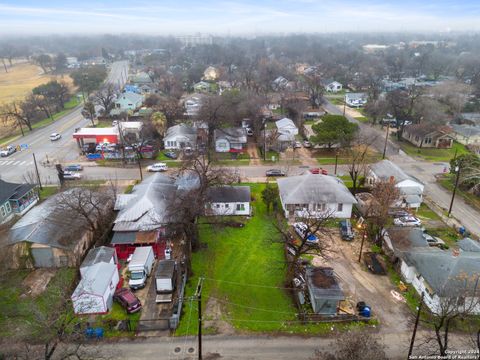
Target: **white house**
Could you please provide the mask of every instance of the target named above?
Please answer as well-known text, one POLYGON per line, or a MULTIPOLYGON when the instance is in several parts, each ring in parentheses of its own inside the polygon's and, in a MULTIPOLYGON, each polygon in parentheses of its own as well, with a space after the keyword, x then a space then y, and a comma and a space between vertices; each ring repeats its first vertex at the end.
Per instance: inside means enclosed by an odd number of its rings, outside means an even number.
POLYGON ((206 215, 213 215, 217 216, 230 215, 250 215, 250 202, 251 198, 249 186, 218 186, 209 188, 207 194, 206 215))
POLYGON ((418 209, 423 201, 423 197, 424 185, 418 180, 408 175, 395 164, 388 160, 383 160, 370 166, 366 178, 366 184, 373 187, 375 183, 379 181, 393 181, 400 192, 400 196, 398 200, 395 204, 396 207, 404 207, 418 209))
POLYGON ((336 81, 331 81, 333 82, 329 82, 325 85, 325 89, 327 92, 331 92, 336 93, 342 90, 343 89, 343 85, 340 83, 336 81))
POLYGON ((357 108, 362 107, 367 104, 367 98, 366 94, 362 93, 347 93, 345 96, 345 101, 348 106, 357 108))
POLYGON ((80 274, 82 278, 89 268, 94 265, 100 263, 108 263, 116 265, 118 264, 118 261, 115 249, 111 247, 102 246, 90 249, 80 266, 80 274))
POLYGON ((455 140, 465 145, 476 144, 480 144, 480 127, 478 126, 462 124, 463 125, 456 124, 452 124, 451 126, 453 130, 453 136, 455 140))
POLYGON ((203 81, 201 81, 193 85, 193 88, 195 92, 209 92, 211 88, 211 84, 207 82, 203 81))
POLYGON ((295 124, 291 119, 287 118, 282 119, 275 122, 278 132, 281 134, 298 135, 299 131, 295 124))
POLYGON ((164 144, 164 148, 170 150, 178 150, 182 149, 186 147, 195 148, 197 143, 197 129, 193 127, 183 124, 179 124, 168 128, 166 132, 163 140, 164 144))
POLYGON ((282 207, 286 217, 317 217, 328 215, 335 218, 350 218, 353 204, 357 204, 357 201, 340 179, 329 175, 313 174, 305 174, 307 175, 294 176, 283 178, 277 180, 282 207))
POLYGON ((247 143, 247 136, 246 129, 241 127, 234 128, 227 128, 217 129, 214 131, 215 145, 216 152, 241 152, 244 148, 247 143))
POLYGON ((124 111, 132 110, 132 111, 137 109, 141 107, 143 103, 143 97, 142 95, 130 92, 126 92, 121 94, 120 95, 115 102, 115 108, 111 112, 118 113, 124 111))

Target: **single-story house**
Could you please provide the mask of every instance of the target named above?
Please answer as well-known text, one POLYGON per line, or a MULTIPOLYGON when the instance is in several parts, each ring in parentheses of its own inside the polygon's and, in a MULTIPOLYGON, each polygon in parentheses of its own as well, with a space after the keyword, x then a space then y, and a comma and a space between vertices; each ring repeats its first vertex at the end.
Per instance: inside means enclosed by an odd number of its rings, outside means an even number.
POLYGON ((133 139, 137 141, 141 139, 141 135, 144 125, 142 121, 123 121, 118 123, 117 128, 118 126, 121 130, 123 136, 128 139, 133 139))
POLYGON ((444 126, 438 126, 431 124, 413 124, 405 126, 402 135, 402 137, 414 145, 420 148, 451 148, 453 144, 454 138, 451 134, 451 128, 444 126))
POLYGON ((274 91, 277 91, 282 90, 287 88, 289 84, 289 80, 282 76, 280 76, 273 80, 271 86, 274 91))
POLYGON ((272 150, 277 152, 281 152, 292 146, 292 144, 295 140, 295 135, 287 133, 281 133, 276 129, 271 130, 266 130, 262 131, 262 139, 265 138, 265 142, 266 144, 267 150, 272 150))
POLYGON ((156 94, 160 91, 150 84, 144 84, 140 86, 139 85, 140 94, 145 95, 156 94))
POLYGON ((141 85, 142 84, 150 84, 154 82, 152 80, 148 73, 144 72, 138 72, 140 73, 130 75, 129 77, 130 83, 135 84, 141 85))
POLYGON ((418 180, 408 175, 398 166, 389 160, 383 160, 369 166, 366 178, 366 185, 373 187, 377 181, 392 181, 399 190, 400 196, 398 200, 395 204, 395 207, 419 208, 423 200, 424 184, 418 180))
POLYGON ((470 125, 479 126, 480 126, 480 113, 461 113, 458 119, 462 123, 470 125))
POLYGON ((126 84, 124 87, 124 92, 128 92, 140 94, 141 92, 139 88, 139 86, 131 84, 126 84))
POLYGON ((16 215, 21 216, 33 207, 39 201, 37 185, 29 184, 23 184, 7 182, 0 179, 0 224, 7 222, 12 219, 16 215))
POLYGON ((71 297, 75 314, 105 314, 112 308, 113 302, 113 298, 119 279, 118 267, 114 263, 100 262, 89 266, 85 269, 80 281, 73 293, 71 297))
POLYGON ((226 185, 224 186, 220 186, 210 187, 207 192, 206 211, 205 210, 206 215, 213 215, 217 216, 230 215, 250 215, 250 205, 251 195, 249 186, 230 186, 226 185))
MULTIPOLYGON (((15 255, 12 259, 11 267, 15 268, 28 267, 75 267, 79 265, 83 257, 94 241, 93 234, 86 219, 73 209, 59 205, 60 196, 68 196, 69 192, 80 191, 74 187, 63 193, 55 194, 40 204, 33 208, 11 227, 4 245, 8 247, 15 255), (21 261, 22 258, 29 261, 21 261)), ((109 204, 104 204, 106 210, 109 204)))
POLYGON ((197 140, 197 128, 193 127, 183 124, 179 124, 168 128, 164 136, 163 143, 164 141, 164 148, 169 150, 173 149, 178 150, 182 149, 186 147, 196 148, 197 140))
POLYGON ((236 127, 234 128, 226 128, 216 129, 214 132, 215 146, 216 152, 242 152, 247 143, 247 136, 246 129, 241 127, 236 127))
POLYGON ((176 220, 178 215, 175 211, 176 201, 182 201, 182 192, 198 185, 198 179, 187 175, 174 179, 159 173, 156 173, 135 186, 130 194, 121 194, 117 196, 114 209, 118 212, 113 228, 114 233, 110 244, 115 248, 120 259, 126 259, 139 246, 152 246, 157 258, 164 257, 165 241, 168 225, 176 220))
POLYGON ((194 84, 193 87, 194 91, 197 92, 209 92, 211 89, 211 84, 205 81, 201 81, 199 82, 194 84))
MULTIPOLYGON (((431 312, 440 312, 444 307, 446 303, 452 304, 451 297, 467 304, 472 303, 468 294, 472 294, 480 273, 480 253, 478 245, 466 240, 459 244, 461 250, 443 250, 429 244, 424 230, 419 228, 393 227, 388 229, 383 236, 383 249, 393 262, 397 264, 397 269, 407 283, 411 284, 420 295, 424 293, 424 301, 431 312)), ((475 312, 480 314, 480 307, 477 306, 475 312)), ((478 298, 478 287, 475 294, 478 298)))
POLYGON ((357 204, 357 201, 340 179, 329 175, 313 174, 307 174, 305 175, 285 177, 277 180, 282 207, 287 218, 292 217, 313 217, 329 215, 335 218, 350 218, 353 204, 357 204))
POLYGON ((327 81, 324 86, 326 91, 335 93, 340 91, 343 89, 343 85, 340 83, 336 81, 327 81))
POLYGON ((203 94, 195 94, 190 96, 189 96, 184 100, 185 114, 187 116, 193 117, 197 115, 201 107, 203 94))
POLYGON ((317 314, 336 316, 339 306, 339 302, 345 300, 345 297, 343 292, 339 285, 332 268, 324 267, 306 267, 306 282, 311 304, 314 312, 317 314))
POLYGON ((287 134, 296 135, 300 132, 299 131, 295 124, 291 119, 287 118, 283 118, 283 119, 276 121, 275 124, 279 133, 282 134, 287 134))
POLYGON ((116 100, 114 107, 111 112, 111 115, 117 115, 124 111, 126 112, 130 110, 133 111, 141 107, 144 99, 142 95, 136 93, 130 92, 126 92, 121 94, 116 100))
POLYGON ((456 141, 465 145, 474 144, 480 144, 480 127, 478 126, 462 124, 463 125, 456 124, 452 124, 451 126, 453 130, 452 136, 454 137, 456 141))
POLYGON ((480 156, 480 144, 470 144, 466 146, 467 149, 478 156, 480 156))
POLYGON ((347 93, 345 96, 345 101, 348 106, 357 108, 365 106, 367 102, 367 95, 364 93, 347 93))

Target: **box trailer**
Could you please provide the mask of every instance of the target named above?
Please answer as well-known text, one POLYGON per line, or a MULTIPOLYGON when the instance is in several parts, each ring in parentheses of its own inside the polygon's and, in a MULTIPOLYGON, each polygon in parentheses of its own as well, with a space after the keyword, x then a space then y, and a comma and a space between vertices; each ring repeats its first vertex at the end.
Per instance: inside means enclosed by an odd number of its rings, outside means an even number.
POLYGON ((163 260, 159 261, 155 276, 155 286, 157 295, 156 302, 170 302, 176 285, 177 271, 177 266, 175 260, 163 260))
POLYGON ((150 274, 152 270, 155 258, 154 252, 152 246, 146 246, 144 247, 137 247, 128 265, 128 269, 130 273, 129 286, 133 289, 139 289, 145 287, 147 278, 150 274))

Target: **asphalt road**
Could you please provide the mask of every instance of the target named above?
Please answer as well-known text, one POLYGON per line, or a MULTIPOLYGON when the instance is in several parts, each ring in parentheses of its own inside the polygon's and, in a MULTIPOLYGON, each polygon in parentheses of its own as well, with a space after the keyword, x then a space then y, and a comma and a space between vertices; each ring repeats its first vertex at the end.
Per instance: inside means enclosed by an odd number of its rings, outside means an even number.
MULTIPOLYGON (((82 106, 80 105, 70 113, 47 126, 33 131, 25 136, 17 139, 10 144, 15 145, 26 144, 29 148, 13 154, 8 157, 0 158, 0 176, 3 180, 10 181, 22 181, 23 178, 34 172, 33 154, 35 154, 37 161, 42 182, 49 182, 54 183, 58 181, 55 170, 52 166, 42 166, 48 160, 49 164, 56 162, 67 163, 75 160, 78 156, 79 150, 75 140, 72 138, 75 128, 85 126, 90 122, 81 115, 82 106), (50 141, 49 135, 55 132, 60 133, 62 138, 56 141, 50 141)), ((112 64, 106 82, 111 84, 120 85, 124 84, 127 78, 128 72, 128 61, 120 61, 112 64)))

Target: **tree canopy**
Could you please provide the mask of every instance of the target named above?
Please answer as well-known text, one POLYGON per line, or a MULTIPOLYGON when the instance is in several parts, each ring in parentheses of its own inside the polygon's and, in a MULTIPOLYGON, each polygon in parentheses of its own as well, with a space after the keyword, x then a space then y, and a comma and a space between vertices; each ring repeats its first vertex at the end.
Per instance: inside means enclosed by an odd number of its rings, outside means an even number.
POLYGON ((311 136, 310 141, 319 145, 327 145, 329 149, 335 144, 339 144, 342 146, 348 146, 354 138, 358 130, 358 125, 350 122, 344 116, 338 115, 329 115, 331 114, 322 116, 322 121, 312 126, 312 129, 315 135, 311 136))

